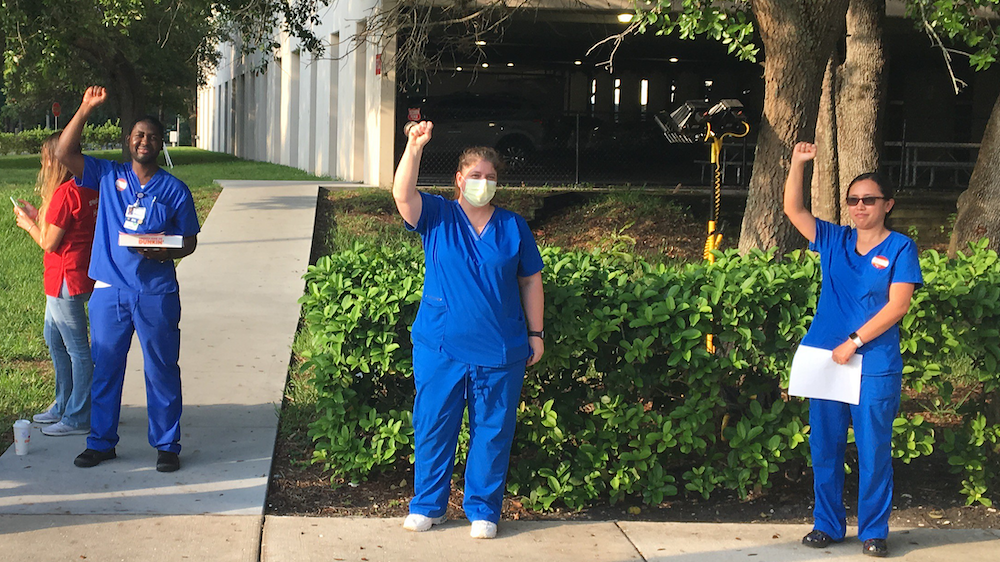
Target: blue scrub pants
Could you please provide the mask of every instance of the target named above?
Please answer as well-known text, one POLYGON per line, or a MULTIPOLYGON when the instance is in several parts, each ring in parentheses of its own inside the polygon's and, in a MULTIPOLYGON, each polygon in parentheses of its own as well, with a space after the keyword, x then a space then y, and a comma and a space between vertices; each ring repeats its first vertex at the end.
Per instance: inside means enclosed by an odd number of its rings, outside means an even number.
POLYGON ((92 354, 95 365, 92 390, 91 432, 87 440, 87 448, 104 451, 114 448, 119 440, 117 430, 119 421, 126 360, 133 333, 137 333, 143 356, 148 419, 148 438, 150 445, 161 451, 180 452, 181 383, 178 363, 180 343, 179 323, 181 311, 179 293, 157 294, 143 294, 113 287, 94 289, 89 305, 91 325, 92 354))
POLYGON ((901 393, 901 374, 886 376, 862 376, 860 405, 853 405, 829 400, 811 399, 809 417, 811 429, 810 444, 814 475, 814 529, 825 532, 835 540, 842 540, 846 533, 846 513, 843 502, 843 492, 845 476, 844 461, 848 426, 852 421, 859 460, 858 538, 862 541, 870 539, 886 539, 888 535, 888 523, 892 508, 893 485, 892 452, 892 424, 899 410, 901 393))
POLYGON ((477 366, 456 361, 444 354, 417 343, 413 351, 414 376, 416 387, 413 420, 415 433, 414 496, 409 507, 409 512, 431 517, 444 516, 447 507, 458 439, 466 405, 469 411, 470 441, 466 469, 463 507, 469 520, 499 521, 511 447, 516 423, 516 413, 525 372, 526 360, 498 368, 477 366))

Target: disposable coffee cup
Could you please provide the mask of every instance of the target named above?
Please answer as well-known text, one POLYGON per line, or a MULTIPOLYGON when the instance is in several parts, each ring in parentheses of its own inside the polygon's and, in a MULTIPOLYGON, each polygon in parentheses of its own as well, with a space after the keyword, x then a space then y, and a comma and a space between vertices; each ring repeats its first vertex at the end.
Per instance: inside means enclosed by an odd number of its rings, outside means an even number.
POLYGON ((14 437, 15 453, 18 455, 26 455, 28 452, 28 446, 30 442, 30 420, 22 419, 14 422, 13 427, 14 437))

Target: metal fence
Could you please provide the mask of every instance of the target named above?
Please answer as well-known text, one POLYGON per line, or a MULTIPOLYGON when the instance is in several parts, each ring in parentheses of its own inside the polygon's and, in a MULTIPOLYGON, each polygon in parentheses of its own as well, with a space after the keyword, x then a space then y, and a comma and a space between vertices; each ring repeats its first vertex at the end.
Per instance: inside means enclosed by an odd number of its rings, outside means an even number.
MULTIPOLYGON (((419 185, 451 185, 459 156, 464 149, 473 146, 491 146, 499 151, 507 164, 500 181, 507 185, 554 186, 578 185, 589 186, 712 186, 714 172, 707 144, 670 144, 651 116, 567 113, 545 114, 524 106, 517 99, 488 99, 477 95, 423 108, 420 118, 434 121, 433 139, 425 148, 418 179, 419 185), (462 104, 463 99, 475 101, 462 104)), ((961 189, 967 187, 978 153, 979 143, 942 143, 890 141, 883 148, 882 167, 895 185, 907 188, 961 189)), ((723 144, 721 173, 722 185, 727 188, 744 188, 748 185, 753 165, 755 138, 753 128, 749 136, 739 139, 729 139, 723 144)), ((397 160, 406 141, 403 135, 397 134, 397 160)), ((408 115, 400 115, 397 130, 401 131, 408 115)))
MULTIPOLYGON (((424 108, 420 117, 434 122, 433 138, 424 150, 418 182, 422 185, 450 184, 453 180, 459 156, 469 146, 490 146, 498 149, 506 164, 500 180, 507 185, 584 185, 603 186, 626 185, 675 186, 710 185, 712 181, 708 145, 670 144, 650 115, 647 120, 635 115, 626 120, 621 115, 568 113, 544 115, 513 109, 499 115, 490 108, 443 107, 439 109, 424 108)), ((742 139, 724 146, 724 185, 736 187, 745 186, 752 166, 752 144, 742 139)), ((398 134, 396 147, 397 159, 404 146, 405 136, 398 134)), ((405 115, 399 120, 397 130, 401 131, 407 119, 405 115)))

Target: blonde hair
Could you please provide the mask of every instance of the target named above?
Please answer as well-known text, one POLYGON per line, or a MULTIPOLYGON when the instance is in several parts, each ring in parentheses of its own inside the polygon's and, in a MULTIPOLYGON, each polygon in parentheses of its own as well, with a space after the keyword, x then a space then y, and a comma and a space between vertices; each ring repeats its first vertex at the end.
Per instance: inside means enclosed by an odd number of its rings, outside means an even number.
MULTIPOLYGON (((462 173, 469 168, 473 167, 479 162, 484 160, 492 164, 498 174, 503 170, 504 163, 498 152, 494 149, 489 147, 472 147, 464 150, 459 159, 457 172, 462 173)), ((461 195, 461 188, 456 183, 454 190, 454 198, 457 200, 461 195)))
POLYGON ((38 224, 44 224, 44 218, 53 195, 57 188, 72 177, 71 173, 55 156, 55 147, 61 134, 57 132, 49 136, 43 143, 41 149, 41 166, 36 183, 36 192, 42 200, 37 219, 38 224))

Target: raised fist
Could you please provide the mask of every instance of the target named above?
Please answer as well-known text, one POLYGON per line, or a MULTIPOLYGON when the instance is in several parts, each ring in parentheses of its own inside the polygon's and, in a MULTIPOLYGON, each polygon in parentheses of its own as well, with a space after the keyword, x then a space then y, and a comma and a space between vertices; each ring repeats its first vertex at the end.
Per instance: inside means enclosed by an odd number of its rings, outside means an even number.
POLYGON ((792 163, 803 163, 812 160, 816 157, 817 151, 816 145, 808 142, 799 142, 794 147, 792 153, 792 163))
POLYGON ((85 90, 83 98, 83 105, 86 105, 92 108, 96 107, 104 103, 107 99, 107 93, 104 87, 98 86, 90 86, 85 90))
POLYGON ((413 143, 415 147, 420 148, 427 144, 431 138, 431 134, 433 127, 433 123, 429 121, 420 121, 409 127, 406 130, 408 138, 408 142, 413 143))

